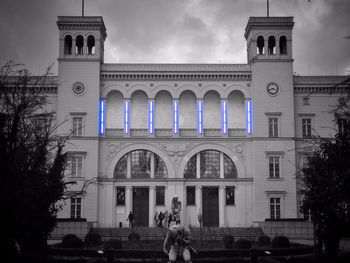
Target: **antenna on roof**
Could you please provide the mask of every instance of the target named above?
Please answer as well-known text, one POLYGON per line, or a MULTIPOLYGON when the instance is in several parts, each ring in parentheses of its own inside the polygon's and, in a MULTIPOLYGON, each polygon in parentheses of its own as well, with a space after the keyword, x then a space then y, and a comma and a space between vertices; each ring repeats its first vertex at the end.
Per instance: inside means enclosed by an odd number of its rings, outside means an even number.
POLYGON ((267 17, 269 17, 269 0, 267 0, 267 17))
POLYGON ((84 17, 84 0, 82 0, 82 17, 84 17))

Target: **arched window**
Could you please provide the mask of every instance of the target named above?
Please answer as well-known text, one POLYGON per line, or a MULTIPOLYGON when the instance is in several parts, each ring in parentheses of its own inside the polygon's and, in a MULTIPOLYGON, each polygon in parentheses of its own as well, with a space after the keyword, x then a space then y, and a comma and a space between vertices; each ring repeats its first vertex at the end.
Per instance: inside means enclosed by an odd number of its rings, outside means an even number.
POLYGON ((140 90, 136 91, 132 94, 130 102, 131 106, 130 113, 130 128, 133 129, 141 129, 146 130, 148 126, 148 110, 147 112, 148 101, 147 94, 144 92, 140 90))
POLYGON ((158 129, 171 129, 172 127, 172 98, 169 92, 165 91, 161 91, 156 95, 155 100, 155 128, 158 129))
POLYGON ((287 54, 287 40, 285 36, 281 36, 279 40, 279 44, 280 54, 283 55, 287 54))
POLYGON ((197 162, 197 156, 195 155, 190 158, 190 159, 187 163, 185 167, 184 174, 184 178, 188 179, 191 178, 196 178, 196 174, 197 168, 196 170, 197 162))
POLYGON ((204 129, 220 129, 221 125, 221 114, 220 99, 220 95, 215 91, 209 91, 205 94, 204 99, 204 113, 203 115, 204 129))
POLYGON ((76 54, 80 54, 79 55, 83 54, 83 50, 84 42, 83 36, 79 35, 76 38, 76 54))
POLYGON ((270 36, 268 39, 268 54, 273 55, 271 54, 276 54, 276 43, 275 38, 274 36, 270 36))
POLYGON ((154 178, 167 178, 168 174, 166 166, 163 160, 156 154, 147 150, 135 150, 124 155, 118 162, 114 170, 114 178, 119 179, 126 179, 129 172, 132 179, 138 179, 151 178, 151 174, 154 174, 154 178), (130 171, 128 171, 128 167, 131 167, 130 171), (130 165, 127 164, 130 162, 130 165))
POLYGON ((265 50, 264 47, 265 43, 264 42, 264 38, 263 36, 259 36, 257 39, 257 54, 261 54, 259 55, 265 54, 265 50))
POLYGON ((123 129, 123 119, 124 121, 123 114, 123 95, 118 91, 112 91, 112 92, 108 94, 107 101, 107 124, 106 124, 108 129, 123 129))
POLYGON ((231 129, 244 129, 245 125, 245 102, 243 93, 239 91, 235 90, 230 93, 228 97, 228 128, 231 129))
POLYGON ((64 54, 68 55, 72 54, 72 36, 68 35, 65 37, 64 44, 64 54))
POLYGON ((91 55, 95 54, 95 37, 93 35, 89 35, 87 39, 87 46, 88 54, 91 55))
POLYGON ((126 178, 127 172, 127 155, 124 155, 118 162, 115 168, 114 173, 114 178, 121 179, 122 179, 126 178))
POLYGON ((195 179, 197 172, 197 159, 200 158, 200 178, 207 179, 216 179, 225 178, 230 179, 237 178, 237 170, 235 165, 231 158, 225 154, 221 152, 214 150, 206 150, 198 153, 192 156, 186 164, 184 171, 184 179, 195 179), (220 164, 222 161, 224 165, 222 172, 220 169, 220 164), (219 175, 222 174, 222 176, 219 175))

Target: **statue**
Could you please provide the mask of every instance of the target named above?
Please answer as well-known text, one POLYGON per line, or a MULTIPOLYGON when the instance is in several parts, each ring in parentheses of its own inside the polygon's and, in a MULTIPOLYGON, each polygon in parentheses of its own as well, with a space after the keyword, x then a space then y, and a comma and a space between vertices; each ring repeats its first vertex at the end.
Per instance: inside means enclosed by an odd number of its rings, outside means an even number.
POLYGON ((176 224, 180 224, 180 218, 181 206, 181 202, 177 199, 179 199, 178 195, 174 195, 172 201, 171 207, 172 213, 172 220, 176 222, 176 224))

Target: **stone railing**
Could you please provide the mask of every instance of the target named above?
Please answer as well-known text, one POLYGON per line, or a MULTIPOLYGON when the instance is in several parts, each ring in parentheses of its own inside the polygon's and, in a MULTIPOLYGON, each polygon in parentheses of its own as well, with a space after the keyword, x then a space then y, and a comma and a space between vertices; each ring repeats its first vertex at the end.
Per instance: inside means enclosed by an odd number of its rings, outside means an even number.
POLYGON ((124 130, 122 129, 106 129, 106 136, 117 137, 123 137, 124 135, 124 130))
POLYGON ((180 136, 183 137, 196 137, 197 135, 197 130, 195 129, 180 129, 179 132, 180 136))
POLYGON ((172 129, 155 129, 155 136, 158 137, 171 137, 173 134, 172 129))
POLYGON ((228 129, 228 136, 231 137, 245 137, 246 135, 246 130, 244 128, 241 128, 237 129, 228 129))
POLYGON ((221 130, 222 129, 204 129, 204 136, 210 137, 215 136, 215 137, 220 136, 222 135, 221 130))
POLYGON ((133 136, 139 136, 144 137, 148 136, 148 129, 130 129, 130 135, 133 136))

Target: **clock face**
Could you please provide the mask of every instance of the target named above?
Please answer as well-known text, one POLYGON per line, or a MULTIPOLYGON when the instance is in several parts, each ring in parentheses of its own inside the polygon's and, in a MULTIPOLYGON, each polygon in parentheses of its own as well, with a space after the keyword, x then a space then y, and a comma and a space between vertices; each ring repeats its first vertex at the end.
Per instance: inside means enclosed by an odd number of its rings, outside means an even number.
POLYGON ((85 91, 85 87, 82 83, 78 82, 74 84, 72 90, 73 88, 73 93, 76 95, 83 95, 85 91))
POLYGON ((271 82, 273 83, 269 83, 267 86, 267 91, 269 95, 274 96, 278 95, 280 91, 280 90, 279 86, 275 83, 271 82))

